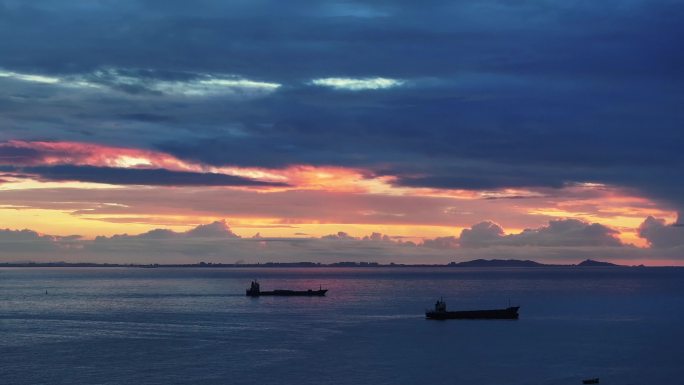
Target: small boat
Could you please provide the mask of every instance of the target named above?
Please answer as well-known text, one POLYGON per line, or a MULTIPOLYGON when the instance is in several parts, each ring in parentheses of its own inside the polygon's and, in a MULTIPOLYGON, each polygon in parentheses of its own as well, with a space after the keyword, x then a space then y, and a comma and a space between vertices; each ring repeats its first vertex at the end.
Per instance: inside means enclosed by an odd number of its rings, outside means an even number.
POLYGON ((427 310, 425 314, 427 319, 443 320, 450 319, 518 319, 519 317, 518 312, 519 306, 509 307, 504 309, 482 310, 452 311, 447 311, 445 302, 441 299, 435 303, 435 310, 427 310))
POLYGON ((309 289, 304 291, 286 290, 278 289, 280 290, 266 291, 261 291, 259 282, 255 280, 251 282, 250 288, 246 290, 246 296, 252 297, 267 296, 324 296, 328 290, 321 287, 317 290, 313 290, 309 289))
POLYGON ((588 379, 582 380, 583 385, 584 384, 598 384, 599 382, 599 378, 590 378, 592 379, 588 379))

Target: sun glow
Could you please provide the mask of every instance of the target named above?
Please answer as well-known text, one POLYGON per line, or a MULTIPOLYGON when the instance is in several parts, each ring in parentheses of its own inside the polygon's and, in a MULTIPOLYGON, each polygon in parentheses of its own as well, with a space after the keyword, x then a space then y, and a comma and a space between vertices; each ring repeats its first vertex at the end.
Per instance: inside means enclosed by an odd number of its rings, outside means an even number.
MULTIPOLYGON (((116 234, 125 233, 136 234, 145 232, 159 226, 128 221, 124 223, 118 223, 106 221, 92 220, 72 215, 71 211, 23 208, 4 208, 0 209, 0 222, 11 225, 11 229, 31 229, 46 234, 63 236, 76 235, 82 236, 86 239, 92 239, 100 235, 110 236, 116 234)), ((163 227, 180 230, 186 230, 189 226, 176 226, 168 224, 163 227)))
POLYGON ((146 158, 122 155, 117 157, 114 161, 114 165, 117 167, 126 168, 131 168, 148 167, 152 166, 152 162, 146 158))

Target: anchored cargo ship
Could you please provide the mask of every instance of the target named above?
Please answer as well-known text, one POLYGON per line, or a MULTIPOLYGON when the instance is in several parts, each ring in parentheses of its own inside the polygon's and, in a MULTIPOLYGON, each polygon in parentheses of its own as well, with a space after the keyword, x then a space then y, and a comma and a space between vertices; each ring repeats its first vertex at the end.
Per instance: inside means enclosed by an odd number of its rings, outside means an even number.
POLYGON ((311 289, 303 291, 285 290, 261 291, 259 282, 255 280, 251 282, 250 288, 246 290, 246 296, 252 297, 267 296, 324 296, 328 290, 321 287, 317 290, 311 290, 311 289))
POLYGON ((518 312, 519 306, 504 308, 506 309, 480 310, 454 311, 447 311, 445 302, 441 299, 435 303, 435 309, 426 311, 426 318, 429 319, 441 320, 452 319, 518 319, 519 317, 518 312))

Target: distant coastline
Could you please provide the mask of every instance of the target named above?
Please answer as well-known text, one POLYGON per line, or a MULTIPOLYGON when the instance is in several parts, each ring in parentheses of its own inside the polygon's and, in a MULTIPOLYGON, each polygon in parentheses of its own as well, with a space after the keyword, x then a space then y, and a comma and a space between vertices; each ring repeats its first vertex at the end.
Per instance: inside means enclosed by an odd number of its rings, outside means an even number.
POLYGON ((463 262, 451 262, 447 264, 399 264, 395 263, 383 264, 375 262, 343 262, 327 263, 305 262, 277 262, 255 263, 223 263, 201 262, 194 264, 126 264, 104 263, 74 262, 8 262, 0 263, 0 267, 117 267, 140 268, 275 268, 301 267, 299 268, 340 267, 348 268, 353 267, 433 267, 456 268, 524 268, 547 267, 608 267, 639 268, 648 267, 643 265, 620 265, 607 262, 588 259, 576 264, 545 264, 530 260, 504 259, 477 259, 463 262))

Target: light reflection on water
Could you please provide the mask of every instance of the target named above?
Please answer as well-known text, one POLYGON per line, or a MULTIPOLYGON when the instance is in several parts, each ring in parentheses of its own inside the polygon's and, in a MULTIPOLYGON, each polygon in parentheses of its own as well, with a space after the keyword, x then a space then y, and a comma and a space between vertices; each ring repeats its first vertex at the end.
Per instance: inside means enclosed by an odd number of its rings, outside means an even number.
POLYGON ((583 377, 601 376, 603 383, 674 383, 684 374, 676 357, 683 357, 684 269, 601 269, 543 268, 521 269, 389 268, 250 268, 228 269, 43 268, 0 270, 0 384, 103 384, 270 383, 299 384, 338 383, 416 384, 451 379, 453 383, 501 384, 573 384, 583 377), (422 311, 442 296, 451 308, 507 307, 509 301, 521 305, 520 321, 425 321, 422 311), (329 288, 327 297, 244 297, 244 291, 254 277, 261 281, 263 290, 329 288))

